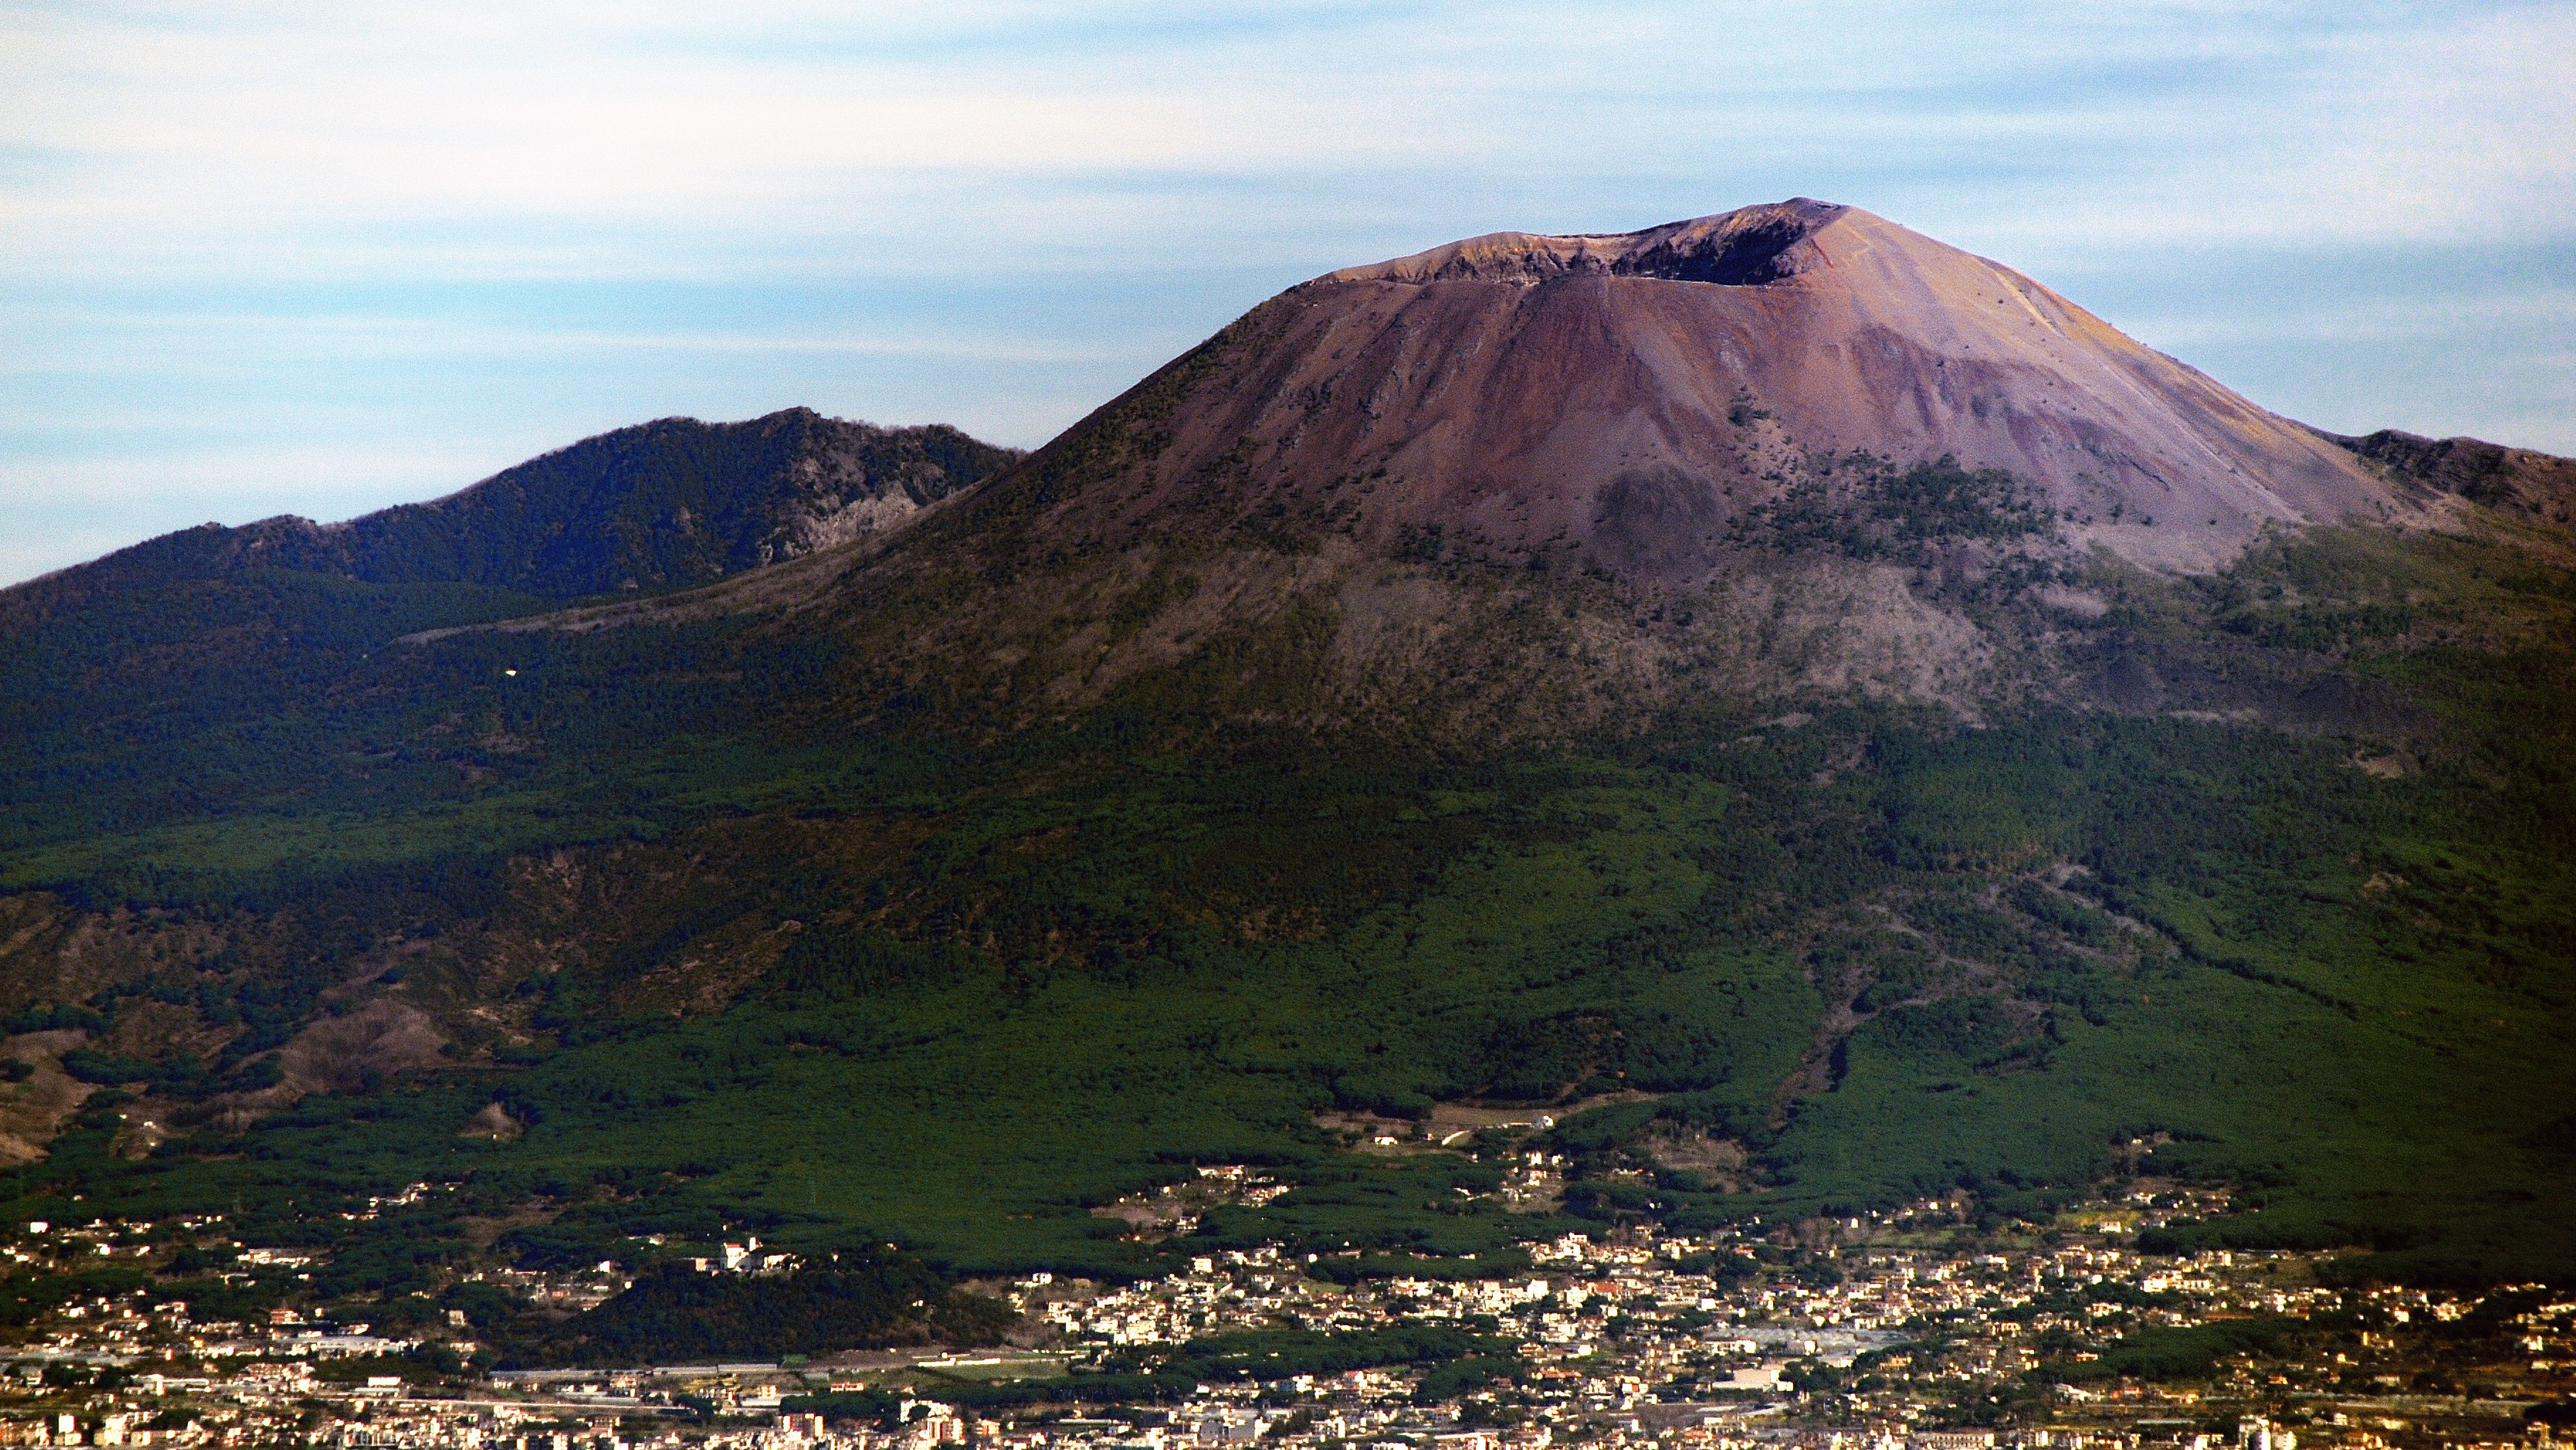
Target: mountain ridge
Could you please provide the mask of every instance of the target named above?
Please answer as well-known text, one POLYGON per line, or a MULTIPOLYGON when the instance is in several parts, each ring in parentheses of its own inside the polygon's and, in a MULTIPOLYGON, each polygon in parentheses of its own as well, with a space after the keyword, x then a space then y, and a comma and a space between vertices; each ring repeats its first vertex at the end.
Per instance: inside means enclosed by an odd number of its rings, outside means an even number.
POLYGON ((283 515, 229 528, 214 523, 172 533, 0 591, 0 629, 114 590, 279 567, 377 584, 460 582, 558 598, 687 586, 834 544, 893 522, 1007 467, 1021 452, 980 443, 946 424, 892 428, 831 418, 799 406, 734 424, 673 417, 611 430, 539 455, 447 495, 328 524, 283 515))
POLYGON ((2363 436, 2324 435, 2363 458, 2385 465, 2393 475, 2533 523, 2562 530, 2576 528, 2576 460, 2463 435, 2436 439, 2395 429, 2382 429, 2363 436))

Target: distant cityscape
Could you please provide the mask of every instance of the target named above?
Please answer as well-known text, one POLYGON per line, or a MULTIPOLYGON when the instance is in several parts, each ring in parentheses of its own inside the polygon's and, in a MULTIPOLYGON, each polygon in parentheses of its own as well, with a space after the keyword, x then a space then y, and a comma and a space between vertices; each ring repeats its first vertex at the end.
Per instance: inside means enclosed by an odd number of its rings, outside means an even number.
MULTIPOLYGON (((2320 1282, 2324 1256, 2283 1252, 2141 1255, 2137 1230, 2224 1206, 2221 1193, 2169 1190, 2070 1211, 2053 1227, 1976 1236, 1953 1199, 1925 1199, 1897 1212, 1683 1236, 1629 1228, 1533 1245, 1527 1267, 1467 1278, 1458 1260, 1426 1261, 1425 1274, 1338 1282, 1332 1256, 1260 1248, 1199 1254, 1163 1277, 1119 1285, 1037 1273, 985 1286, 1023 1314, 1025 1347, 846 1354, 804 1361, 485 1371, 466 1316, 404 1336, 275 1307, 257 1322, 210 1320, 139 1290, 66 1302, 33 1314, 9 1354, 0 1443, 193 1446, 296 1445, 625 1450, 629 1447, 1098 1450, 1535 1450, 1558 1445, 1808 1450, 2391 1450, 2552 1444, 2552 1416, 2531 1414, 2576 1386, 2576 1304, 2512 1285, 2480 1295, 2320 1282), (1168 1403, 959 1406, 942 1389, 1064 1378, 1140 1352, 1250 1330, 1362 1337, 1402 1326, 1465 1329, 1516 1347, 1510 1377, 1445 1395, 1429 1391, 1424 1365, 1389 1365, 1210 1384, 1168 1403), (2298 1330, 2160 1371, 2105 1363, 2141 1338, 2234 1324, 2298 1330), (2461 1363, 2459 1326, 2513 1310, 2493 1327, 2512 1359, 2461 1363)), ((295 1269, 305 1256, 230 1242, 219 1216, 156 1223, 31 1224, 4 1252, 19 1264, 69 1254, 148 1267, 175 1242, 239 1251, 238 1263, 295 1269)), ((613 1260, 571 1274, 482 1269, 466 1276, 549 1312, 578 1312, 632 1286, 613 1260)), ((705 1273, 788 1274, 800 1261, 747 1238, 682 1262, 705 1273)), ((1201 1171, 1257 1195, 1264 1181, 1239 1166, 1201 1171)))

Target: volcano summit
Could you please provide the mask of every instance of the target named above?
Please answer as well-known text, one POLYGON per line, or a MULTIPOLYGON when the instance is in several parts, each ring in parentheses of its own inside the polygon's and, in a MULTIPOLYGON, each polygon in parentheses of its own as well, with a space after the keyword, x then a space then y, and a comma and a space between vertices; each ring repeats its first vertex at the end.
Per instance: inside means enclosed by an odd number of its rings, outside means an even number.
POLYGON ((1677 578, 1706 577, 1728 525, 1780 495, 1780 478, 1810 461, 1859 451, 1907 462, 1949 456, 1967 469, 2007 469, 2062 513, 2071 544, 2167 567, 2204 567, 2231 556, 2266 525, 2385 517, 2394 493, 2348 452, 2126 337, 2031 279, 1853 208, 1799 199, 1615 236, 1496 234, 1318 278, 1270 305, 1291 314, 1256 401, 1211 417, 1173 464, 1186 477, 1228 433, 1276 452, 1276 475, 1330 473, 1333 460, 1365 457, 1439 484, 1424 505, 1516 542, 1565 539, 1584 555, 1677 578))

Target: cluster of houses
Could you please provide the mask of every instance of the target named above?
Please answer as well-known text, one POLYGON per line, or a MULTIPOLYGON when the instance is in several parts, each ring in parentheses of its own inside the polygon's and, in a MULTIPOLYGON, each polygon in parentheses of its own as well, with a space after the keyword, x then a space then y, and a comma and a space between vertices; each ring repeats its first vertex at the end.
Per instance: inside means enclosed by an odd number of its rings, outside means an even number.
MULTIPOLYGON (((1467 1261, 1426 1262, 1421 1274, 1344 1283, 1320 1257, 1267 1248, 1201 1254, 1164 1277, 1118 1285, 1031 1274, 1001 1289, 1048 1342, 1035 1351, 449 1377, 335 1371, 354 1355, 392 1364, 418 1342, 280 1313, 256 1323, 196 1321, 185 1304, 128 1292, 64 1304, 39 1320, 0 1378, 0 1444, 437 1446, 492 1450, 942 1450, 1547 1450, 1562 1445, 1720 1450, 2400 1450, 2537 1444, 2549 1430, 2518 1418, 2520 1401, 2426 1400, 2395 1364, 2410 1328, 2460 1319, 2476 1300, 2422 1290, 2325 1288, 2298 1254, 2141 1256, 2129 1244, 2143 1205, 2118 1206, 2055 1236, 1973 1244, 1908 1227, 1939 1216, 1933 1200, 1892 1215, 1687 1235, 1567 1235, 1481 1277, 1467 1261), (1057 1377, 1142 1349, 1253 1328, 1350 1334, 1430 1323, 1508 1340, 1516 1362, 1511 1383, 1429 1392, 1425 1366, 1397 1365, 1203 1385, 1178 1404, 1035 1403, 975 1414, 942 1402, 940 1386, 1057 1377), (2071 1376, 2010 1429, 1961 1427, 1957 1407, 2017 1385, 2069 1344, 2114 1345, 2125 1334, 2255 1316, 2330 1317, 2364 1328, 2331 1362, 2235 1356, 2186 1384, 2071 1376), (893 1414, 827 1419, 816 1407, 852 1408, 859 1390, 880 1391, 893 1414)), ((2513 1321, 2537 1393, 2566 1393, 2576 1303, 2543 1303, 2513 1321)), ((530 1299, 578 1307, 625 1282, 606 1263, 571 1275, 484 1274, 530 1299)), ((796 1262, 747 1238, 697 1263, 709 1273, 783 1273, 796 1262)), ((151 1233, 97 1223, 76 1233, 113 1256, 151 1233)), ((452 1349, 471 1349, 461 1324, 426 1331, 452 1349)), ((270 1251, 262 1269, 296 1271, 293 1255, 270 1251)))

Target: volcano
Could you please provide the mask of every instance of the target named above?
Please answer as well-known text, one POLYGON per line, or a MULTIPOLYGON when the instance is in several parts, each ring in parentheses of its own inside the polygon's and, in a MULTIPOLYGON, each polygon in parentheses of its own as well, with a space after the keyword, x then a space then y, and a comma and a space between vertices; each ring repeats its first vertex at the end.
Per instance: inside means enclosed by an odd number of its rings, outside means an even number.
POLYGON ((1409 524, 1464 526, 1508 546, 1556 540, 1608 565, 1682 581, 1720 570, 1727 526, 1812 460, 1860 452, 1906 461, 1950 456, 1967 469, 2000 468, 2040 490, 2070 523, 2068 542, 2165 568, 2210 568, 2269 526, 2386 517, 2395 493, 2349 452, 2138 343, 2031 279, 1857 209, 1799 198, 1621 235, 1494 234, 1314 279, 1254 314, 1270 335, 1259 356, 1178 411, 1151 488, 1125 512, 1140 521, 1232 466, 1250 500, 1297 494, 1362 462, 1413 481, 1399 505, 1371 510, 1360 536, 1384 543, 1409 524))
POLYGON ((1149 678, 1225 656, 1252 662, 1188 686, 1225 708, 1316 722, 1463 710, 1469 731, 1592 728, 1634 707, 1856 695, 1935 702, 1970 715, 1992 700, 2100 696, 2104 665, 2053 649, 2056 616, 2102 614, 2101 571, 2208 572, 2272 533, 2420 519, 2444 500, 2330 436, 2274 414, 2137 342, 2027 277, 1854 208, 1799 199, 1617 235, 1494 234, 1312 279, 1265 302, 991 483, 877 539, 693 595, 553 618, 581 629, 674 611, 835 619, 864 645, 861 696, 942 699, 1011 721, 1091 706, 1149 678))
POLYGON ((0 595, 0 1058, 21 1088, 0 1118, 18 1222, 215 1212, 242 1244, 313 1251, 313 1304, 443 1303, 474 1274, 706 1247, 756 1226, 816 1261, 856 1244, 918 1243, 961 1273, 1122 1278, 1221 1247, 1478 1278, 1574 1214, 1615 1230, 1797 1224, 1935 1200, 2045 1224, 2085 1196, 2235 1186, 2239 1213, 2164 1222, 2162 1249, 2375 1247, 2344 1282, 2576 1279, 2576 976, 2576 780, 2576 463, 2467 439, 2329 436, 2268 413, 2013 272, 1852 209, 1799 200, 1621 235, 1484 237, 1310 280, 1263 303, 1026 458, 937 429, 880 432, 804 414, 623 429, 456 495, 345 525, 193 530, 0 595), (1187 1240, 1123 1215, 1240 1164, 1276 1174, 1285 1198, 1210 1203, 1187 1240), (1561 1209, 1531 1215, 1493 1189, 1536 1151, 1564 1163, 1561 1209), (1547 1139, 1479 1132, 1504 1110, 1556 1118, 1547 1139))

